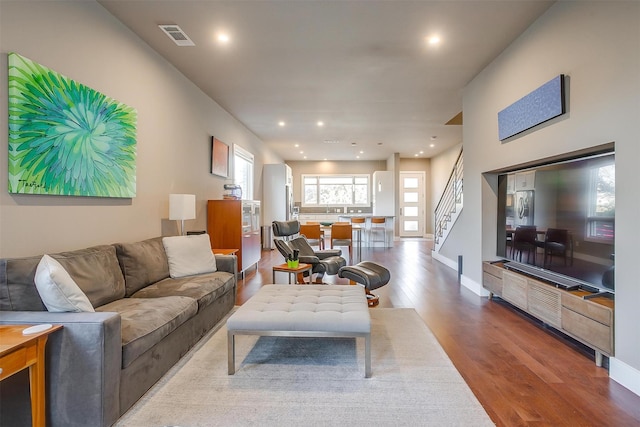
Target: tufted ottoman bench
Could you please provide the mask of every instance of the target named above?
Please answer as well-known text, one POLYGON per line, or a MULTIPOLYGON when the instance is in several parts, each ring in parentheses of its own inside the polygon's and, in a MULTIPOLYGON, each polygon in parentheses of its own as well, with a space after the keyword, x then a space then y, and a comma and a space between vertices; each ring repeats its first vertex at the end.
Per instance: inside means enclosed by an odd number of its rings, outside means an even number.
POLYGON ((337 285, 265 285, 227 320, 228 342, 228 373, 232 376, 235 372, 235 335, 246 335, 302 337, 361 337, 365 339, 365 378, 371 377, 371 322, 364 290, 361 286, 337 285))

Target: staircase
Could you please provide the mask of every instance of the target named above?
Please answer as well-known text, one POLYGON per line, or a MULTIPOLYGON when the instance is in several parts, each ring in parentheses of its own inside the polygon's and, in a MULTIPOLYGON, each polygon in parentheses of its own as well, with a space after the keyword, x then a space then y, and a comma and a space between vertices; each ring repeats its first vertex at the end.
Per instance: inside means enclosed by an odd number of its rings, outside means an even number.
POLYGON ((461 212, 463 207, 463 151, 461 150, 452 171, 440 200, 435 210, 434 252, 438 252, 440 248, 445 241, 454 224, 461 212))

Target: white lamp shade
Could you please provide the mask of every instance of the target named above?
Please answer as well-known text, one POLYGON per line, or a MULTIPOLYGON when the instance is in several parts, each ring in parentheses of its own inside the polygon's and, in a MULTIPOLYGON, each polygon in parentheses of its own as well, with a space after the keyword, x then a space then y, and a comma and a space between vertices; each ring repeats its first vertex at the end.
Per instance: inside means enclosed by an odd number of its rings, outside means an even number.
POLYGON ((169 207, 170 211, 169 214, 169 220, 188 220, 196 218, 196 199, 195 195, 189 194, 170 194, 169 207))

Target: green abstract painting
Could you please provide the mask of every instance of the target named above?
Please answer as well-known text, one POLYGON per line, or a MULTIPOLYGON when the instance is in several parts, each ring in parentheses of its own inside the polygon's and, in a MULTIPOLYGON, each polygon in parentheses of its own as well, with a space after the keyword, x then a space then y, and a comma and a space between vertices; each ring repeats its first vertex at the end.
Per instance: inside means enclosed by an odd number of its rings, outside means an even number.
POLYGON ((137 114, 135 110, 73 80, 15 53, 8 53, 9 116, 8 173, 9 193, 130 198, 136 195, 136 128, 137 114))

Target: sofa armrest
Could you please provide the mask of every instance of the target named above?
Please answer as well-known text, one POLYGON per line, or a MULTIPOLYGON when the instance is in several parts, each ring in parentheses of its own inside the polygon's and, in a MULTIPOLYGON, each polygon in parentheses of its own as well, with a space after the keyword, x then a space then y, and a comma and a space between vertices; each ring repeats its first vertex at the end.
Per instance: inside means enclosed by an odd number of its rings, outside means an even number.
POLYGON ((217 270, 228 272, 234 274, 238 272, 237 265, 237 255, 227 255, 215 254, 216 266, 217 270))
MULTIPOLYGON (((36 324, 47 323, 63 325, 62 329, 51 334, 48 338, 46 352, 46 417, 50 426, 109 426, 115 423, 119 416, 119 396, 120 376, 122 361, 121 319, 119 314, 107 312, 83 313, 63 313, 11 311, 2 311, 0 315, 0 324, 36 324)), ((20 405, 12 406, 11 410, 21 411, 25 409, 31 411, 28 394, 20 405)), ((2 417, 14 418, 3 410, 2 417)), ((12 392, 8 390, 2 390, 3 394, 12 392)))

